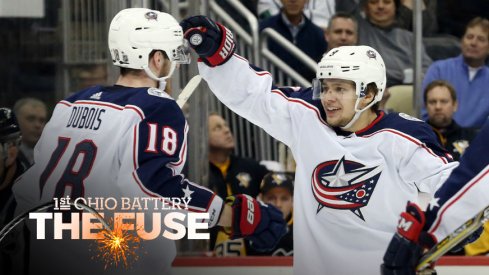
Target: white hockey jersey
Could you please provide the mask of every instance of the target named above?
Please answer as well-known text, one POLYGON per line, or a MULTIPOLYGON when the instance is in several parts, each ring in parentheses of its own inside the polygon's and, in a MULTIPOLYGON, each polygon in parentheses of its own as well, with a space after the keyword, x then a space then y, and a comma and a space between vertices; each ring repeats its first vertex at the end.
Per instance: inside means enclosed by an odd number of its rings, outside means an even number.
MULTIPOLYGON (((223 204, 222 200, 211 191, 185 179, 181 173, 186 157, 188 126, 181 110, 173 99, 163 91, 153 88, 130 88, 116 85, 111 87, 95 86, 82 91, 58 103, 35 148, 35 163, 20 179, 14 186, 13 191, 18 204, 17 213, 26 211, 45 202, 52 201, 54 197, 70 196, 72 201, 78 197, 91 198, 161 198, 191 198, 187 211, 210 213, 210 226, 216 225, 223 204)), ((176 252, 174 242, 161 236, 153 241, 144 241, 145 251, 129 272, 133 273, 160 274, 170 267, 176 252)), ((103 272, 103 265, 92 261, 93 253, 74 249, 72 253, 64 253, 61 248, 57 256, 46 256, 45 262, 38 263, 34 268, 39 272, 58 267, 52 274, 62 272, 88 274, 97 274, 103 272), (60 261, 64 256, 75 255, 79 252, 75 262, 71 260, 60 261), (71 269, 64 269, 58 266, 66 264, 71 269)), ((47 248, 46 242, 34 241, 33 259, 42 258, 39 253, 47 248)), ((117 268, 114 272, 120 274, 123 270, 117 268)), ((78 244, 84 244, 89 241, 78 241, 78 244)), ((77 241, 71 241, 70 245, 75 245, 77 241)))
POLYGON ((275 138, 283 142, 290 147, 297 163, 294 193, 294 274, 306 275, 329 274, 334 275, 349 274, 378 274, 383 255, 397 225, 399 215, 404 209, 408 200, 416 202, 419 191, 433 194, 458 163, 450 163, 449 156, 437 143, 434 133, 424 122, 403 114, 386 114, 379 112, 379 117, 366 128, 356 133, 342 133, 329 127, 321 117, 320 110, 303 100, 289 97, 287 91, 279 89, 271 90, 272 78, 269 73, 256 71, 241 57, 234 55, 226 64, 212 68, 199 62, 199 71, 217 97, 234 112, 262 128, 275 138))

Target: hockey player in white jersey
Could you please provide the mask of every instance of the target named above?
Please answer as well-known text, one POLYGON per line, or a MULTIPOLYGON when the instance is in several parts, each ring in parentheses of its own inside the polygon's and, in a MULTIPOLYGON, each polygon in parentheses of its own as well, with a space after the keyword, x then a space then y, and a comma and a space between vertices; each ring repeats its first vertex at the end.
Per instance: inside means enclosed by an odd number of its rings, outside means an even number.
POLYGON ((195 16, 180 22, 193 48, 204 62, 199 63, 199 71, 215 95, 234 112, 262 128, 275 138, 290 147, 297 163, 294 193, 294 274, 308 275, 327 274, 378 274, 384 252, 396 227, 398 217, 408 200, 417 201, 419 192, 434 193, 456 165, 438 143, 434 134, 427 124, 404 114, 388 114, 376 109, 386 86, 386 69, 382 58, 376 50, 367 46, 336 47, 324 55, 317 68, 317 79, 313 88, 273 88, 271 73, 254 69, 246 59, 235 54, 233 36, 225 27, 203 16, 195 16), (215 56, 225 58, 227 62, 214 63, 215 56), (320 100, 302 100, 312 94, 320 100), (325 112, 326 120, 321 116, 321 108, 325 112), (294 94, 302 98, 290 98, 294 94))
MULTIPOLYGON (((415 269, 422 251, 448 236, 469 219, 473 217, 480 211, 489 205, 489 122, 486 123, 460 159, 460 165, 453 171, 448 179, 437 191, 425 212, 421 211, 419 207, 412 204, 408 206, 406 211, 401 214, 406 222, 412 222, 413 226, 409 227, 398 227, 398 231, 393 237, 384 257, 384 263, 382 267, 382 274, 389 275, 416 275, 415 269)), ((480 231, 457 246, 461 247, 467 243, 475 240, 480 231)))
MULTIPOLYGON (((188 211, 209 213, 208 227, 216 225, 232 226, 232 237, 249 237, 258 248, 273 248, 285 231, 286 225, 279 210, 257 202, 251 197, 237 195, 227 199, 227 204, 213 192, 185 179, 181 173, 187 153, 187 137, 188 125, 181 110, 173 98, 164 91, 165 83, 177 66, 190 61, 181 26, 170 14, 147 9, 133 8, 120 11, 112 20, 108 34, 109 46, 114 65, 120 67, 121 74, 114 86, 96 86, 85 89, 59 102, 35 149, 35 163, 14 186, 14 193, 18 204, 17 213, 28 210, 37 205, 67 196, 73 201, 77 198, 189 198, 188 211), (241 216, 250 218, 240 222, 241 216)), ((122 268, 104 270, 104 263, 93 261, 94 255, 84 241, 52 242, 33 240, 31 248, 31 271, 36 274, 105 274, 109 272, 139 274, 167 274, 176 253, 174 242, 160 236, 154 240, 143 242, 143 251, 138 260, 127 271, 122 268)))

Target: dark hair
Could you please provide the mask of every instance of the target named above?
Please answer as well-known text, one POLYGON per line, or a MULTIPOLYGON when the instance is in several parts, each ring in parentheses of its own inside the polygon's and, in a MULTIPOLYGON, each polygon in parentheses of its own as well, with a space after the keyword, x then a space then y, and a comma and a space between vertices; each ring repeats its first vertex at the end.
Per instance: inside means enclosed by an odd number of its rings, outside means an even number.
POLYGON ((354 15, 353 15, 350 13, 349 13, 341 11, 337 12, 329 19, 328 24, 327 30, 329 30, 331 25, 332 25, 333 20, 337 19, 338 18, 349 19, 353 21, 355 26, 355 28, 358 32, 358 22, 354 15))
POLYGON ((425 105, 426 105, 427 101, 427 96, 429 91, 430 91, 436 87, 445 87, 449 90, 451 97, 454 102, 458 101, 457 100, 456 92, 454 88, 448 81, 442 80, 435 80, 430 83, 427 86, 424 90, 423 95, 423 97, 425 105))
POLYGON ((488 40, 489 38, 489 20, 485 18, 479 17, 475 17, 466 25, 465 32, 466 33, 468 29, 477 26, 479 26, 486 32, 488 40))
MULTIPOLYGON (((374 97, 378 94, 379 90, 374 82, 373 82, 371 83, 370 83, 366 86, 365 91, 366 94, 372 92, 374 96, 374 97)), ((373 106, 372 104, 371 110, 375 112, 377 112, 379 109, 380 105, 380 101, 378 102, 376 102, 373 106)))
MULTIPOLYGON (((130 68, 120 67, 120 74, 123 76, 130 74, 136 74, 141 73, 142 70, 140 69, 134 69, 130 68)), ((168 55, 162 50, 152 50, 149 55, 148 60, 152 58, 156 52, 160 51, 163 55, 166 60, 169 60, 168 55)))

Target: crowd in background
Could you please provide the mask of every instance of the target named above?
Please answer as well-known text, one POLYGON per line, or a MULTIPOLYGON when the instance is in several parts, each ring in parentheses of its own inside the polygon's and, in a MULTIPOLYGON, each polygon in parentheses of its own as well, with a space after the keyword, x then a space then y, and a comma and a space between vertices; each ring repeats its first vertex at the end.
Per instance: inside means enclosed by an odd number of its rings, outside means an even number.
MULTIPOLYGON (((457 161, 489 116, 489 68, 486 64, 489 53, 489 21, 481 12, 489 10, 489 1, 464 1, 463 5, 456 1, 424 0, 422 9, 423 27, 423 80, 422 91, 418 94, 423 97, 424 107, 420 118, 432 126, 440 142, 457 161)), ((414 45, 412 14, 414 0, 256 0, 243 2, 260 20, 260 30, 272 27, 317 62, 325 52, 339 46, 362 44, 371 46, 379 51, 386 63, 388 87, 403 84, 412 85, 414 45)), ((247 194, 277 206, 282 212, 289 225, 289 231, 280 244, 269 255, 293 255, 292 235, 293 215, 293 171, 266 167, 255 160, 233 155, 235 144, 233 134, 223 117, 216 113, 211 113, 208 118, 209 148, 208 160, 210 173, 208 186, 223 198, 233 194, 247 194)), ((3 224, 11 218, 11 187, 15 179, 33 163, 34 148, 49 117, 49 109, 43 101, 33 98, 21 98, 14 104, 0 113, 0 154, 0 204, 3 224), (4 130, 14 125, 15 116, 19 128, 11 133, 4 130)), ((262 254, 252 250, 245 240, 229 240, 226 227, 211 230, 210 250, 217 256, 256 255, 262 254)), ((315 78, 315 73, 290 56, 286 49, 271 41, 268 48, 284 60, 307 80, 315 78)), ((483 234, 480 241, 466 247, 466 255, 478 255, 489 253, 489 246, 484 245, 488 234, 483 234)), ((385 93, 387 101, 390 93, 385 93)))

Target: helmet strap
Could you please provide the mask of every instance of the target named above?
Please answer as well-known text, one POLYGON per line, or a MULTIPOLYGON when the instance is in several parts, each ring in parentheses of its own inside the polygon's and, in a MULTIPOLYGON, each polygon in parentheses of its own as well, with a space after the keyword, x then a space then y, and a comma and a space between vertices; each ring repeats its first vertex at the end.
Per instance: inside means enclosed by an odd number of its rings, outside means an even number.
POLYGON ((159 84, 159 89, 160 89, 164 90, 166 85, 166 79, 170 78, 174 71, 176 67, 176 62, 171 62, 170 69, 169 73, 165 76, 161 77, 157 77, 153 72, 147 65, 143 66, 143 68, 147 75, 152 79, 158 82, 159 84))
POLYGON ((364 97, 358 97, 355 103, 355 114, 347 125, 340 127, 342 130, 346 130, 352 126, 358 119, 363 112, 367 110, 377 102, 374 97, 374 99, 368 105, 361 109, 358 109, 358 104, 359 106, 360 100, 364 97))

